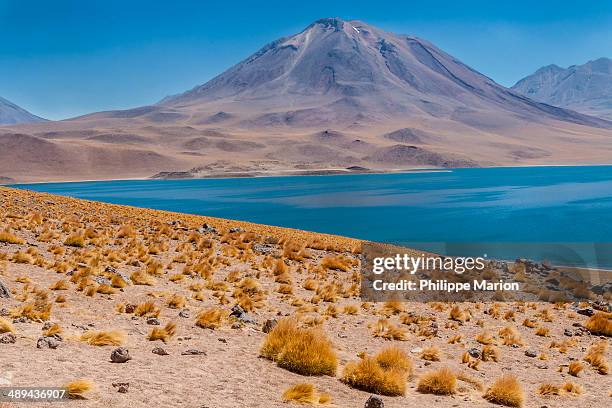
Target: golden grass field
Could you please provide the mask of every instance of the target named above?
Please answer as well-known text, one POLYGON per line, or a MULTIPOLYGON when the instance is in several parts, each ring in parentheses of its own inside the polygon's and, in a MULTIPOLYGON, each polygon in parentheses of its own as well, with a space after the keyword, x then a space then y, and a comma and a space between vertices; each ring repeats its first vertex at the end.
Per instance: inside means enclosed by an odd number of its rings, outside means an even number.
POLYGON ((386 407, 435 406, 444 407, 604 407, 612 401, 608 348, 612 331, 612 315, 600 312, 590 318, 576 313, 569 304, 511 302, 503 303, 375 303, 360 301, 359 240, 221 219, 105 204, 0 187, 0 279, 10 291, 10 299, 0 298, 0 385, 65 387, 72 398, 65 402, 17 404, 0 403, 0 407, 37 406, 146 407, 155 404, 161 407, 225 408, 242 407, 284 407, 296 404, 361 408, 372 393, 381 397, 386 407), (110 361, 114 349, 125 347, 131 359, 122 363, 110 361), (235 304, 248 313, 242 318, 230 315, 235 304), (205 224, 217 230, 197 231, 205 224))

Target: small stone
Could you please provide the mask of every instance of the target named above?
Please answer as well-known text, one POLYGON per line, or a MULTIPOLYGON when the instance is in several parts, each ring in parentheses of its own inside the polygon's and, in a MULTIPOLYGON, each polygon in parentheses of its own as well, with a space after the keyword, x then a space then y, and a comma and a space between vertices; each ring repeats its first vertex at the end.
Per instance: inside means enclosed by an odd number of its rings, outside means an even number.
POLYGON ((564 331, 564 335, 570 337, 572 337, 574 335, 573 331, 569 329, 565 329, 564 331))
POLYGON ((179 317, 185 318, 189 318, 190 317, 190 313, 188 309, 184 309, 179 312, 179 317))
POLYGON ((44 336, 46 337, 42 337, 38 338, 37 343, 37 348, 44 348, 57 349, 60 343, 60 342, 56 337, 48 336, 44 336))
POLYGON ((479 359, 480 357, 481 359, 481 353, 478 349, 474 348, 472 348, 468 350, 468 353, 471 357, 479 359))
POLYGON ((189 349, 181 353, 181 355, 206 355, 206 352, 204 351, 199 350, 195 349, 189 349))
POLYGON ((423 348, 419 347, 415 347, 417 348, 410 349, 411 353, 421 353, 423 350, 423 348))
POLYGON ((5 333, 0 335, 0 344, 14 344, 16 341, 16 336, 12 333, 5 333))
POLYGON ((11 293, 7 286, 0 280, 0 298, 11 298, 11 293))
POLYGON ((129 314, 134 313, 135 310, 137 306, 133 304, 126 304, 125 307, 125 313, 129 314))
POLYGON ((265 333, 269 333, 277 324, 277 320, 275 319, 267 319, 264 323, 262 327, 262 332, 265 333))
POLYGON ((233 227, 229 229, 229 233, 233 233, 244 232, 244 229, 240 227, 233 227))
POLYGON ((165 349, 164 349, 160 347, 155 347, 152 351, 153 354, 164 356, 164 355, 168 355, 170 354, 166 352, 165 349))
POLYGON ((150 325, 159 325, 161 324, 160 320, 154 317, 149 317, 146 322, 150 325))
POLYGON ((129 389, 129 385, 131 385, 127 382, 114 382, 116 383, 112 383, 112 386, 116 388, 117 388, 117 392, 122 393, 127 393, 129 389))
POLYGON ((49 321, 48 321, 46 322, 45 322, 42 328, 43 331, 49 330, 53 325, 55 323, 53 323, 49 321))
POLYGON ((228 341, 224 338, 218 338, 218 342, 219 341, 222 343, 226 344, 227 342, 228 341))
POLYGON ((579 309, 575 312, 577 313, 589 317, 594 315, 594 310, 591 308, 586 308, 582 309, 579 309))
POLYGON ((537 356, 537 353, 535 351, 531 350, 526 350, 525 353, 526 356, 529 357, 533 358, 537 356))
POLYGON ((127 348, 121 347, 119 347, 114 350, 111 354, 111 361, 114 363, 124 363, 132 359, 127 348))
POLYGON ((344 333, 338 333, 338 337, 341 338, 347 338, 348 336, 344 333))
POLYGON ((380 397, 372 395, 368 399, 365 403, 364 408, 384 408, 384 403, 382 399, 380 397))
POLYGON ((548 365, 544 363, 535 364, 537 365, 535 366, 539 369, 548 369, 548 365))

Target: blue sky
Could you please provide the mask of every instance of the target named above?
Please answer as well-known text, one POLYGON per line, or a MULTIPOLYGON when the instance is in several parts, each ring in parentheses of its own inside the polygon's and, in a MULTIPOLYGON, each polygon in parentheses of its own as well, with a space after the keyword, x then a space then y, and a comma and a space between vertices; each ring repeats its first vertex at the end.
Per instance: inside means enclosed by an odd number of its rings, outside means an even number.
POLYGON ((417 35, 428 40, 503 85, 508 86, 541 66, 553 63, 563 66, 582 63, 603 56, 612 57, 612 2, 604 0, 562 1, 535 0, 493 1, 400 1, 368 0, 332 1, 219 1, 63 0, 0 0, 0 95, 43 117, 61 119, 95 111, 126 108, 154 103, 166 95, 181 92, 208 80, 276 38, 298 32, 318 18, 335 16, 350 19, 359 19, 392 32, 417 35))

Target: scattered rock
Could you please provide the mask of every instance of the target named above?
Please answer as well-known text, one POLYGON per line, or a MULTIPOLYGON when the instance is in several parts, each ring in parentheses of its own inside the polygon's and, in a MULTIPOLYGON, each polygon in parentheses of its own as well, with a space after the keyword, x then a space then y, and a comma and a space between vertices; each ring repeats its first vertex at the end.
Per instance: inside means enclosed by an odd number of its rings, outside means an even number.
POLYGON ((190 317, 190 313, 188 309, 184 309, 180 311, 178 315, 183 318, 188 318, 190 317))
POLYGON ((9 310, 5 308, 1 308, 3 309, 0 309, 0 316, 9 316, 10 314, 9 310))
POLYGON ((126 304, 125 307, 125 313, 129 314, 134 313, 135 310, 137 306, 133 304, 126 304))
POLYGON ((240 233, 246 231, 243 228, 239 227, 233 227, 229 229, 229 233, 240 233))
POLYGON ((52 322, 48 321, 44 323, 42 329, 44 331, 48 330, 55 324, 52 322))
POLYGON ((263 243, 253 243, 252 248, 254 252, 258 252, 258 253, 266 255, 269 254, 276 252, 276 248, 270 244, 263 243))
POLYGON ((116 267, 115 269, 114 267, 109 265, 105 268, 105 272, 113 273, 117 273, 116 267))
POLYGON ((165 349, 164 349, 160 347, 155 347, 152 351, 153 354, 164 356, 164 355, 168 355, 170 354, 166 352, 165 349))
POLYGON ((411 353, 416 353, 414 354, 421 353, 423 350, 423 348, 419 347, 415 347, 417 348, 410 349, 411 353))
POLYGON ((205 223, 198 229, 199 234, 200 233, 212 233, 216 234, 217 232, 217 230, 213 227, 205 223))
POLYGON ((117 388, 117 392, 122 393, 127 393, 129 389, 129 385, 131 385, 127 382, 114 382, 116 383, 112 383, 112 386, 116 388, 117 388))
POLYGON ((564 331, 564 335, 570 337, 571 337, 575 334, 574 333, 571 329, 565 329, 564 331))
POLYGON ((94 278, 95 282, 99 284, 100 285, 106 285, 110 286, 111 285, 111 281, 107 278, 101 276, 97 276, 95 277, 94 278))
POLYGON ((0 344, 13 344, 16 342, 16 338, 14 334, 12 333, 5 333, 0 335, 0 344))
POLYGON ((218 338, 218 342, 219 341, 222 343, 226 344, 227 342, 228 341, 224 338, 218 338))
POLYGON ((365 403, 364 408, 384 408, 384 403, 383 401, 380 397, 373 395, 368 398, 368 399, 365 403))
POLYGON ((577 313, 589 317, 594 315, 594 310, 591 308, 582 308, 584 309, 579 309, 575 312, 577 313))
POLYGON ((536 364, 536 366, 538 369, 548 369, 548 365, 544 363, 540 363, 536 364))
POLYGON ((526 350, 525 353, 526 356, 529 357, 533 358, 537 356, 537 353, 535 351, 531 350, 526 350))
POLYGON ((37 341, 37 348, 43 348, 56 349, 58 348, 60 344, 60 340, 53 336, 42 336, 44 337, 39 337, 37 341))
POLYGON ((0 298, 11 298, 10 290, 8 288, 0 279, 0 298))
POLYGON ((132 359, 127 348, 121 347, 119 347, 114 350, 111 354, 111 361, 114 363, 124 363, 132 359))
POLYGON ((199 350, 195 349, 189 349, 181 353, 181 355, 206 355, 206 352, 204 351, 199 350))
POLYGON ((277 320, 275 319, 267 319, 264 323, 262 327, 262 332, 265 333, 269 333, 277 324, 277 320))
POLYGON ((475 348, 472 348, 468 350, 468 353, 471 357, 479 359, 481 358, 481 354, 480 350, 479 350, 475 348))
POLYGON ((253 316, 245 311, 240 305, 234 305, 231 310, 230 317, 233 317, 239 320, 244 323, 256 324, 258 322, 257 321, 254 316, 253 316))
POLYGON ((159 319, 154 317, 150 317, 145 321, 150 325, 160 325, 161 323, 159 319))

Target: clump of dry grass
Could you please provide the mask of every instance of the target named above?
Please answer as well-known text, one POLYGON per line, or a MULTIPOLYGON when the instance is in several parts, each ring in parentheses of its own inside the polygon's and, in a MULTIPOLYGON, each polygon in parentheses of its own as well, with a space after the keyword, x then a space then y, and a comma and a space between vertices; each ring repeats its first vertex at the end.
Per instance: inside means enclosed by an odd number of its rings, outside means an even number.
POLYGON ((606 341, 603 340, 591 346, 587 351, 587 353, 584 359, 588 363, 601 374, 606 375, 609 371, 609 366, 606 360, 606 353, 608 345, 606 341))
POLYGON ((43 331, 43 335, 49 337, 47 336, 52 336, 57 335, 62 333, 62 329, 60 325, 56 323, 54 324, 46 330, 43 331))
POLYGON ((152 301, 148 301, 137 305, 134 310, 134 315, 140 317, 144 316, 145 317, 158 317, 161 311, 159 307, 152 301))
POLYGON ((544 383, 539 385, 538 390, 538 394, 543 396, 556 395, 560 395, 561 389, 560 387, 554 384, 548 383, 544 383))
POLYGON ((282 398, 283 402, 293 402, 301 404, 309 404, 313 405, 326 404, 331 401, 330 395, 325 393, 319 393, 313 385, 308 383, 299 383, 290 387, 283 392, 282 398))
POLYGON ((562 390, 567 393, 577 395, 582 394, 583 390, 582 386, 581 386, 570 381, 567 382, 562 385, 562 390))
POLYGON ((68 383, 63 386, 69 398, 76 399, 84 399, 84 394, 90 391, 94 388, 94 384, 91 380, 81 379, 80 380, 76 380, 68 383))
POLYGON ((22 264, 32 264, 34 263, 34 259, 31 254, 21 251, 17 251, 11 258, 12 262, 22 264))
POLYGON ((483 398, 490 402, 511 407, 521 407, 523 404, 525 396, 522 388, 516 377, 512 375, 504 375, 495 381, 487 390, 483 396, 483 398))
POLYGON ((109 345, 118 346, 123 344, 125 336, 124 333, 116 330, 111 331, 88 331, 84 333, 80 336, 80 340, 90 345, 97 346, 105 346, 109 345))
POLYGON ((329 255, 324 257, 321 262, 321 266, 326 269, 339 270, 344 272, 348 271, 350 267, 350 263, 347 258, 338 255, 338 256, 329 255))
POLYGON ((21 245, 25 243, 25 241, 10 232, 11 231, 0 231, 0 243, 4 243, 11 244, 21 245))
POLYGON ((156 284, 156 280, 150 275, 145 271, 140 270, 142 271, 137 271, 132 273, 130 277, 130 278, 135 285, 142 285, 153 286, 156 284))
POLYGON ((85 246, 85 239, 83 235, 76 233, 78 234, 73 234, 67 237, 64 242, 64 245, 73 247, 82 248, 85 246))
POLYGON ((396 326, 385 319, 379 319, 374 325, 373 333, 374 337, 380 337, 389 340, 396 340, 403 341, 407 340, 407 333, 405 329, 401 327, 396 326))
POLYGON ((502 341, 504 345, 511 346, 520 346, 525 345, 517 329, 511 326, 507 326, 499 330, 498 334, 502 337, 502 341))
POLYGON ((293 372, 304 375, 334 375, 337 367, 337 357, 331 343, 320 328, 299 328, 295 319, 281 319, 275 327, 266 337, 260 351, 261 356, 274 361, 281 367, 293 372))
POLYGON ((467 310, 463 310, 457 305, 456 305, 450 310, 449 315, 449 319, 457 321, 461 323, 463 323, 467 321, 471 318, 471 314, 467 310))
POLYGON ((1 317, 0 318, 0 334, 5 333, 14 333, 15 330, 13 325, 7 320, 1 317))
POLYGON ((538 327, 538 328, 535 333, 536 335, 544 337, 548 336, 550 332, 550 329, 543 327, 538 327))
POLYGON ((176 324, 170 321, 167 325, 162 328, 153 328, 147 337, 148 340, 151 341, 161 340, 165 343, 172 337, 176 334, 176 324))
POLYGON ((483 361, 493 361, 498 362, 500 353, 498 348, 492 345, 485 345, 482 350, 481 357, 483 361))
POLYGON ((406 382, 412 371, 412 363, 404 351, 395 346, 391 346, 384 349, 373 357, 363 356, 361 360, 357 362, 351 362, 347 364, 343 372, 342 381, 354 388, 382 395, 396 396, 405 394, 406 382))
POLYGON ((590 317, 585 324, 585 327, 593 334, 598 335, 602 335, 610 337, 612 336, 612 313, 597 313, 590 317))
POLYGON ((196 322, 196 326, 207 329, 215 329, 221 326, 223 322, 227 316, 227 312, 223 309, 213 307, 208 309, 203 310, 197 315, 196 322))
POLYGON ((420 356, 423 360, 432 361, 440 361, 440 349, 436 346, 430 346, 432 347, 428 347, 423 350, 420 356))
POLYGON ((476 341, 484 345, 488 345, 494 343, 494 339, 491 333, 487 332, 482 332, 476 336, 476 341))
POLYGON ((175 294, 168 300, 167 304, 169 308, 176 309, 182 308, 185 306, 186 302, 186 298, 183 296, 179 294, 175 294))
POLYGON ((423 393, 441 395, 451 395, 457 392, 457 378, 453 372, 447 367, 444 367, 437 370, 427 372, 419 378, 417 386, 417 391, 423 393))
POLYGON ((64 279, 61 279, 49 287, 50 290, 68 290, 69 288, 68 282, 64 279))
POLYGON ((571 361, 568 367, 568 373, 573 376, 577 377, 579 373, 583 370, 583 366, 580 362, 576 361, 571 361))

